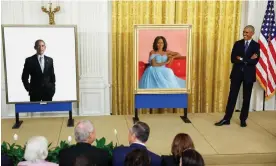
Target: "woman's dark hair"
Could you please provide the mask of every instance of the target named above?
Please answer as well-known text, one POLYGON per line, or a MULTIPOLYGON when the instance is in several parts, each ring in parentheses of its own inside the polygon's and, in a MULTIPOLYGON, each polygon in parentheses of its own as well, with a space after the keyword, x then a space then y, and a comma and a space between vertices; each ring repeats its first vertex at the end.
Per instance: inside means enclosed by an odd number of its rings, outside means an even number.
POLYGON ((181 166, 205 166, 205 164, 203 158, 200 153, 199 154, 196 150, 192 149, 186 149, 182 154, 181 162, 181 166))
POLYGON ((124 166, 150 166, 150 160, 151 160, 148 154, 148 151, 145 149, 134 149, 132 152, 128 153, 125 159, 124 166))
POLYGON ((163 49, 163 51, 166 51, 167 49, 167 42, 165 38, 166 37, 161 36, 157 36, 154 41, 153 44, 153 49, 154 51, 158 51, 158 48, 157 44, 159 39, 162 39, 164 44, 163 49))
POLYGON ((174 157, 174 158, 177 164, 178 162, 179 164, 180 158, 181 156, 183 151, 187 149, 191 149, 190 148, 194 149, 194 145, 192 140, 190 136, 188 134, 184 133, 180 133, 175 136, 171 146, 171 152, 174 157))

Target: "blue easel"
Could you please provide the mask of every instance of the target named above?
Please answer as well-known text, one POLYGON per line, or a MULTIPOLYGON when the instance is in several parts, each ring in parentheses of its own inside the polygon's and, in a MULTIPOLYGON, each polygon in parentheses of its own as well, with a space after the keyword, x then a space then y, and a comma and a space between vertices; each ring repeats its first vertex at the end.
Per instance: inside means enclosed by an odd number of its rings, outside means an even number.
POLYGON ((138 114, 138 109, 145 108, 151 108, 149 109, 156 108, 184 108, 184 116, 180 116, 181 119, 186 123, 191 123, 191 122, 188 118, 187 114, 188 102, 188 94, 135 94, 135 116, 133 117, 133 121, 134 123, 138 121, 139 121, 138 114))
POLYGON ((73 127, 74 125, 74 119, 72 119, 72 103, 70 102, 66 102, 50 103, 42 102, 40 103, 27 103, 15 104, 15 113, 16 119, 15 123, 12 128, 12 129, 16 129, 20 128, 20 127, 23 122, 22 119, 20 122, 19 117, 19 113, 34 112, 45 112, 64 111, 69 111, 69 117, 67 125, 67 127, 73 127))

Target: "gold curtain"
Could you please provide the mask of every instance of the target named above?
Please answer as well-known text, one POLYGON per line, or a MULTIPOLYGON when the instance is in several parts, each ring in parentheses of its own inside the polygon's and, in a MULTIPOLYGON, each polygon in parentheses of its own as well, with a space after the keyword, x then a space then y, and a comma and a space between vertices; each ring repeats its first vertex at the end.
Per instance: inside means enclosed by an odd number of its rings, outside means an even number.
POLYGON ((188 109, 189 112, 224 112, 230 86, 229 76, 231 68, 230 55, 233 44, 239 37, 241 10, 241 1, 170 1, 113 1, 112 8, 112 101, 112 113, 122 115, 133 114, 134 103, 133 98, 133 67, 134 49, 133 40, 134 24, 192 24, 192 54, 193 58, 192 67, 192 83, 188 109))

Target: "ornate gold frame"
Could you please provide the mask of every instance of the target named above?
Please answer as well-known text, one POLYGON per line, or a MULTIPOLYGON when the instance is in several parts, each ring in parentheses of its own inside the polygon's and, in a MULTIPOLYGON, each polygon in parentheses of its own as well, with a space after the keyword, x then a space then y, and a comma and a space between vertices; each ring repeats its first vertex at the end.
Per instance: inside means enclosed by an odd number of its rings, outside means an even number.
POLYGON ((187 93, 186 94, 191 92, 191 72, 192 66, 191 68, 192 58, 192 25, 182 24, 170 24, 172 25, 164 24, 158 24, 160 25, 152 24, 142 24, 140 25, 134 25, 134 76, 134 94, 183 94, 187 93), (138 86, 138 66, 139 58, 138 60, 139 51, 138 53, 139 30, 141 30, 142 29, 188 29, 189 33, 187 39, 188 47, 187 52, 187 56, 186 73, 187 71, 186 78, 186 88, 176 89, 139 89, 138 86))
POLYGON ((77 25, 25 25, 18 24, 16 25, 12 25, 6 24, 8 25, 1 25, 2 35, 3 56, 4 64, 5 79, 6 103, 9 104, 28 103, 52 103, 69 102, 79 102, 79 78, 78 59, 78 38, 77 29, 77 25), (45 28, 50 27, 55 28, 70 27, 74 28, 75 43, 75 47, 76 71, 76 90, 77 100, 56 101, 38 102, 9 102, 8 99, 8 87, 7 82, 6 63, 5 47, 5 43, 4 28, 6 27, 36 27, 45 28))

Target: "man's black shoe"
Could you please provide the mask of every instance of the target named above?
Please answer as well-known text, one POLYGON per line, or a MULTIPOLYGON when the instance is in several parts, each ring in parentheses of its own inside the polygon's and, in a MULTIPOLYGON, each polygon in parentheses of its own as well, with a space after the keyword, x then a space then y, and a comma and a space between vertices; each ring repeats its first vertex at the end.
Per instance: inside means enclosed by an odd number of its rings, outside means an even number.
POLYGON ((217 126, 228 125, 230 125, 230 121, 228 120, 224 120, 224 119, 214 124, 217 126))
POLYGON ((246 127, 247 125, 245 121, 241 121, 240 126, 242 127, 246 127))

